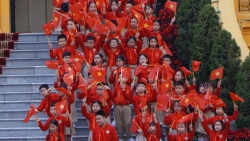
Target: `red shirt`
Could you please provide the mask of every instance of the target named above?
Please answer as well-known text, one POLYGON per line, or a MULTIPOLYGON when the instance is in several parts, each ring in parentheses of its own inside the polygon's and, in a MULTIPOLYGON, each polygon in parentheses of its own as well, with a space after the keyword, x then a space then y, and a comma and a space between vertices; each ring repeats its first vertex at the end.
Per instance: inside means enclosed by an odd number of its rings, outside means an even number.
MULTIPOLYGON (((117 79, 118 80, 119 73, 121 72, 121 68, 117 68, 113 70, 112 71, 109 78, 109 83, 113 85, 115 87, 118 83, 117 79), (116 71, 116 74, 113 73, 116 71)), ((132 80, 131 76, 126 82, 127 85, 131 85, 132 81, 132 80)), ((125 66, 121 67, 127 69, 127 67, 123 67, 125 66)))
MULTIPOLYGON (((205 119, 203 120, 207 120, 205 121, 209 124, 214 124, 217 120, 221 120, 224 121, 224 120, 223 116, 219 116, 217 115, 212 117, 208 119, 203 118, 205 119)), ((234 110, 233 115, 231 116, 227 116, 228 120, 228 122, 230 122, 234 120, 238 117, 238 110, 234 110)))
POLYGON ((106 42, 103 46, 103 49, 105 54, 108 58, 108 66, 116 66, 116 57, 122 54, 123 51, 124 53, 123 47, 124 46, 120 45, 114 49, 111 49, 106 42))
POLYGON ((125 36, 125 40, 127 40, 130 36, 134 36, 134 38, 136 34, 138 31, 140 35, 139 35, 138 39, 142 42, 142 37, 145 37, 145 34, 143 29, 138 29, 138 28, 134 30, 134 29, 129 28, 126 32, 125 36))
MULTIPOLYGON (((103 99, 104 95, 99 96, 96 91, 93 91, 93 93, 87 95, 87 101, 90 101, 91 103, 91 105, 94 101, 99 100, 101 102, 103 102, 103 99)), ((107 90, 108 96, 109 96, 106 100, 107 103, 110 107, 111 109, 112 103, 112 91, 111 90, 107 90)))
MULTIPOLYGON (((89 123, 89 129, 92 130, 96 127, 98 127, 98 125, 96 121, 95 113, 89 113, 86 108, 87 107, 82 105, 81 107, 81 111, 83 115, 84 116, 88 119, 89 123)), ((103 110, 105 113, 107 118, 110 114, 110 109, 108 105, 106 105, 107 106, 104 106, 103 110)))
MULTIPOLYGON (((74 93, 72 94, 71 94, 63 98, 62 96, 60 99, 60 101, 67 100, 67 103, 68 105, 67 109, 69 113, 70 115, 71 111, 71 104, 74 103, 75 99, 74 97, 74 93)), ((67 111, 63 111, 62 114, 67 112, 67 111)))
POLYGON ((64 136, 60 133, 58 136, 58 132, 54 133, 56 134, 51 133, 47 135, 46 134, 46 138, 45 141, 64 141, 64 136), (57 138, 59 137, 60 139, 57 138))
POLYGON ((116 86, 115 86, 113 94, 113 100, 116 105, 128 105, 130 104, 130 100, 129 98, 133 96, 133 91, 132 91, 130 86, 126 85, 125 89, 123 92, 121 87, 122 86, 118 85, 116 86))
POLYGON ((146 101, 150 102, 151 100, 152 102, 153 97, 157 97, 157 95, 155 96, 154 94, 156 93, 151 94, 147 93, 149 94, 140 95, 138 94, 134 96, 131 98, 130 97, 132 104, 133 102, 134 108, 134 110, 136 114, 139 114, 140 112, 140 107, 139 106, 143 98, 146 98, 146 101))
POLYGON ((137 75, 138 81, 137 79, 137 83, 142 82, 144 82, 146 85, 147 81, 148 71, 147 67, 137 67, 139 66, 136 67, 134 72, 139 71, 141 72, 137 75))
POLYGON ((168 140, 173 141, 193 141, 194 135, 194 131, 193 130, 188 133, 178 134, 180 133, 173 135, 168 135, 168 140))
POLYGON ((66 117, 58 115, 54 117, 55 116, 53 116, 47 119, 46 123, 44 124, 43 125, 41 121, 38 121, 38 125, 42 131, 45 131, 49 129, 51 119, 52 120, 56 120, 58 121, 58 125, 60 130, 60 135, 61 133, 64 137, 64 127, 70 127, 70 118, 68 117, 66 117))
POLYGON ((152 121, 152 117, 149 113, 148 111, 145 117, 145 123, 142 123, 142 114, 140 113, 135 116, 135 120, 139 127, 142 128, 143 128, 143 125, 146 125, 144 126, 148 128, 149 127, 149 123, 152 121))
POLYGON ((53 59, 57 58, 58 62, 59 65, 63 65, 63 56, 62 56, 65 51, 66 53, 66 51, 70 52, 71 55, 76 55, 76 50, 73 48, 67 46, 64 48, 59 47, 51 50, 50 51, 50 58, 53 59))
POLYGON ((116 18, 118 18, 120 14, 119 15, 120 11, 118 10, 114 12, 113 11, 111 12, 105 12, 107 13, 103 15, 104 18, 110 20, 116 20, 116 18))
POLYGON ((177 129, 178 121, 179 120, 184 116, 188 115, 186 114, 185 113, 181 111, 182 112, 179 112, 175 113, 177 112, 167 115, 169 116, 165 116, 164 121, 164 122, 166 125, 170 125, 172 128, 173 129, 177 129))
POLYGON ((82 34, 81 36, 80 32, 78 32, 78 36, 77 36, 72 33, 71 34, 72 30, 71 32, 67 31, 62 34, 66 35, 67 39, 67 46, 68 46, 74 49, 78 49, 79 45, 82 47, 84 46, 84 41, 83 43, 82 34), (72 46, 71 44, 74 40, 75 44, 72 46))
POLYGON ((223 131, 215 132, 217 131, 212 130, 207 126, 206 122, 202 121, 204 122, 201 122, 204 129, 209 136, 210 139, 213 139, 213 141, 225 141, 227 138, 229 133, 230 127, 230 126, 229 122, 225 122, 225 127, 223 131))
POLYGON ((156 130, 154 134, 150 133, 149 133, 148 129, 150 128, 145 124, 142 125, 142 127, 143 133, 145 138, 146 136, 147 141, 159 141, 161 138, 161 128, 159 123, 156 123, 155 126, 156 126, 156 130))
POLYGON ((116 131, 114 127, 106 123, 107 124, 103 127, 98 126, 93 129, 92 136, 92 141, 118 141, 118 137, 116 131))
POLYGON ((139 39, 136 43, 136 46, 135 47, 131 47, 125 46, 124 51, 125 49, 124 54, 127 59, 127 63, 130 65, 136 65, 138 60, 139 59, 135 59, 138 58, 140 50, 142 49, 142 43, 139 39))
POLYGON ((157 64, 161 64, 162 60, 163 53, 162 52, 160 49, 156 48, 154 48, 148 47, 140 51, 140 54, 146 54, 149 59, 149 64, 153 65, 159 63, 157 64))
POLYGON ((45 110, 46 114, 47 112, 48 117, 52 117, 51 113, 50 112, 50 105, 52 102, 56 102, 55 103, 59 101, 60 96, 61 95, 57 94, 50 93, 48 96, 44 97, 40 103, 37 107, 36 109, 40 112, 44 110, 45 110))

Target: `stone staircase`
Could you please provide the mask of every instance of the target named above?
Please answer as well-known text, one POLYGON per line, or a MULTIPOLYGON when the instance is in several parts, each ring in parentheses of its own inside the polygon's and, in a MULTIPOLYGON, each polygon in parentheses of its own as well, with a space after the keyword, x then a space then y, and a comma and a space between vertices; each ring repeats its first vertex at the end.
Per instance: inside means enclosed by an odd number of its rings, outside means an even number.
MULTIPOLYGON (((45 60, 49 60, 49 52, 48 43, 47 39, 45 35, 41 33, 31 33, 27 34, 19 34, 19 38, 18 42, 15 42, 15 49, 10 51, 10 58, 6 59, 6 67, 3 67, 2 72, 3 73, 0 77, 0 141, 44 141, 45 136, 49 131, 44 132, 38 128, 33 116, 27 124, 22 122, 26 115, 30 104, 38 105, 40 101, 43 97, 39 93, 38 89, 41 84, 46 83, 53 87, 53 83, 55 80, 55 71, 48 69, 45 65, 45 60)), ((89 133, 87 121, 82 115, 80 111, 81 102, 77 100, 76 104, 79 120, 79 121, 75 123, 76 129, 76 135, 72 136, 74 141, 81 140, 87 140, 88 134, 89 133)), ((52 44, 54 48, 57 47, 57 35, 52 33, 49 37, 52 44)), ((44 124, 48 117, 42 112, 36 115, 41 119, 44 124)))

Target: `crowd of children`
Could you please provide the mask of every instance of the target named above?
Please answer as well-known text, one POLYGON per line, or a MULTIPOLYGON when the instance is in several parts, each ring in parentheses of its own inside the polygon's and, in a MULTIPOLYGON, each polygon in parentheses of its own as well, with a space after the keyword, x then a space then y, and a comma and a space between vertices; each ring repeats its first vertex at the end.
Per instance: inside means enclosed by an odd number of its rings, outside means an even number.
POLYGON ((58 94, 52 93, 49 86, 45 84, 41 85, 39 89, 44 98, 36 109, 36 113, 44 110, 48 116, 48 121, 44 124, 35 116, 38 126, 44 131, 49 130, 49 134, 46 137, 46 141, 70 141, 75 132, 73 123, 77 121, 77 117, 75 103, 77 99, 82 100, 81 111, 83 116, 88 120, 89 128, 89 141, 123 141, 127 140, 148 141, 192 141, 194 137, 194 132, 199 132, 198 141, 225 141, 230 128, 229 122, 236 119, 238 114, 236 104, 233 116, 228 116, 224 113, 226 105, 218 97, 221 90, 221 81, 220 79, 214 92, 212 82, 206 82, 197 86, 195 77, 193 77, 192 84, 190 84, 183 69, 175 70, 171 68, 172 55, 166 44, 162 38, 162 35, 167 36, 172 30, 172 25, 176 23, 174 16, 166 29, 161 30, 161 23, 153 13, 154 9, 153 5, 155 1, 147 0, 135 1, 127 0, 99 0, 93 1, 83 0, 54 0, 54 8, 55 12, 61 15, 59 19, 54 18, 54 22, 59 21, 56 30, 60 32, 57 39, 59 47, 53 48, 52 44, 49 44, 50 54, 51 59, 57 59, 56 66, 57 71, 54 86, 58 94), (114 120, 111 125, 111 119, 110 118, 112 108, 114 120), (77 18, 77 14, 81 15, 81 19, 77 18), (152 22, 152 28, 147 27, 152 22), (139 26, 144 23, 144 28, 139 26), (58 111, 57 103, 60 103, 58 111), (122 18, 126 19, 121 22, 122 18))

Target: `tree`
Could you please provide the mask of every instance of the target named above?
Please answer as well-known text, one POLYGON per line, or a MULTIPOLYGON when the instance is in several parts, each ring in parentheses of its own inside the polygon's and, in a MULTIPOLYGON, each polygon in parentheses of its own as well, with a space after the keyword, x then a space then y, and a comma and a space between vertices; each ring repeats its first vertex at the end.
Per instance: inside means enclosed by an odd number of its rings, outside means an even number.
POLYGON ((239 116, 236 121, 237 126, 240 128, 241 128, 245 127, 249 129, 250 127, 250 106, 250 85, 250 55, 247 57, 246 57, 239 70, 237 74, 236 92, 239 96, 245 100, 245 102, 243 103, 239 103, 238 106, 239 112, 239 116))
POLYGON ((221 25, 219 23, 219 18, 215 11, 215 10, 210 4, 206 4, 208 5, 203 6, 202 10, 199 13, 199 15, 196 23, 193 30, 193 40, 192 38, 193 43, 191 44, 190 42, 190 56, 191 60, 197 60, 202 62, 200 69, 195 75, 198 83, 207 81, 209 78, 211 71, 209 59, 211 53, 214 40, 217 38, 219 33, 221 29, 221 25))
POLYGON ((177 54, 179 58, 183 63, 183 64, 187 64, 184 66, 188 67, 189 62, 190 58, 190 47, 193 42, 193 38, 192 38, 194 35, 193 29, 194 31, 195 26, 194 26, 197 21, 197 20, 199 13, 199 12, 205 4, 211 4, 211 0, 198 0, 200 1, 194 0, 178 0, 178 8, 176 16, 177 17, 178 33, 178 37, 176 41, 176 45, 178 50, 178 53, 177 54))
POLYGON ((230 97, 229 92, 231 91, 235 92, 236 82, 237 84, 237 79, 236 75, 239 70, 241 61, 240 57, 241 55, 240 48, 237 44, 234 39, 232 39, 231 33, 225 30, 221 30, 219 33, 218 37, 214 39, 212 46, 212 49, 209 61, 209 67, 213 70, 218 68, 219 67, 224 66, 224 69, 222 81, 222 90, 220 96, 223 100, 226 103, 227 107, 228 114, 232 114, 233 110, 233 104, 230 97))

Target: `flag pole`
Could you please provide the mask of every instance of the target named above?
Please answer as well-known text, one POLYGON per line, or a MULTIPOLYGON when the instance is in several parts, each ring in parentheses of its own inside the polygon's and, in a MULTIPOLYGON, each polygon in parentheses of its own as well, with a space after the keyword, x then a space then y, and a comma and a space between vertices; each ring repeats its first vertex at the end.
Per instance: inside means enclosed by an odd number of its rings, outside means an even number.
POLYGON ((170 128, 171 130, 175 122, 175 120, 174 120, 170 128))
POLYGON ((47 39, 49 43, 50 45, 51 43, 48 36, 46 34, 47 39))

